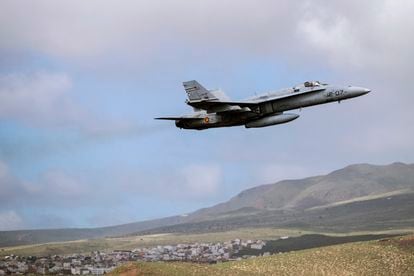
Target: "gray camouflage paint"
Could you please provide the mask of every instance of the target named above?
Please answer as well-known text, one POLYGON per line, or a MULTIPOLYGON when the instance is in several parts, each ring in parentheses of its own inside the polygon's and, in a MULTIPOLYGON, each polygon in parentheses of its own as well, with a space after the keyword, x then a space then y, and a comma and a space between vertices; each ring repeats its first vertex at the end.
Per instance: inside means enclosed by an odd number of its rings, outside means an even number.
POLYGON ((155 119, 175 120, 176 126, 185 129, 195 129, 199 130, 211 128, 237 126, 243 125, 247 128, 265 127, 289 122, 298 118, 300 115, 283 112, 321 104, 340 101, 364 95, 370 92, 370 89, 353 86, 339 86, 320 83, 316 81, 307 82, 293 87, 252 97, 242 101, 230 101, 228 97, 220 90, 207 90, 196 81, 189 81, 183 83, 188 96, 187 104, 193 107, 195 111, 193 114, 176 117, 161 117, 155 119))

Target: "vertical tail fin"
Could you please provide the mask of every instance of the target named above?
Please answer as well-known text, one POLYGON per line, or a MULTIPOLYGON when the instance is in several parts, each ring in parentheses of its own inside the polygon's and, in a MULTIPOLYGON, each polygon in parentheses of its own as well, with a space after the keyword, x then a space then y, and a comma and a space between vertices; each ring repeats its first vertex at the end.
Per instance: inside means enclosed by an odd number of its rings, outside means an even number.
POLYGON ((210 91, 205 88, 195 80, 184 82, 183 81, 183 85, 186 92, 190 101, 195 100, 210 99, 214 99, 216 98, 210 91))

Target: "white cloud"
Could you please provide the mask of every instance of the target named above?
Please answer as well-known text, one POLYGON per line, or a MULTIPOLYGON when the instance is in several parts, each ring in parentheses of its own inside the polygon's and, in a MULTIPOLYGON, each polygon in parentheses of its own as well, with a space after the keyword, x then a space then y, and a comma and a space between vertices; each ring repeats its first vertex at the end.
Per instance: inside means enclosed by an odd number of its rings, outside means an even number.
MULTIPOLYGON (((9 228, 15 228, 18 222, 24 225, 29 224, 27 220, 34 222, 36 217, 49 226, 53 226, 53 222, 47 220, 50 215, 45 214, 41 211, 37 214, 34 210, 51 210, 55 213, 75 206, 80 209, 100 205, 104 202, 107 207, 122 206, 118 203, 138 198, 155 197, 159 200, 180 201, 185 200, 189 202, 214 198, 220 190, 220 184, 222 184, 222 173, 219 166, 208 164, 199 164, 186 166, 176 170, 163 169, 162 174, 158 171, 155 173, 139 171, 123 171, 115 177, 113 168, 105 172, 97 172, 100 176, 93 176, 90 171, 86 177, 80 174, 75 174, 56 169, 49 169, 31 181, 27 181, 13 174, 6 163, 0 160, 0 210, 16 210, 16 214, 8 212, 3 214, 3 220, 15 221, 9 228), (17 216, 17 211, 25 210, 29 205, 33 213, 30 218, 17 216), (85 180, 93 178, 93 182, 85 180)), ((122 217, 126 218, 132 214, 128 213, 122 217)), ((108 217, 108 222, 113 219, 108 217)), ((96 218, 102 215, 96 214, 96 218)))
POLYGON ((105 184, 113 184, 111 183, 102 183, 97 190, 94 183, 90 183, 84 180, 82 176, 69 174, 61 170, 49 169, 33 180, 27 181, 13 174, 6 163, 0 159, 0 230, 13 230, 25 228, 59 227, 66 226, 70 226, 70 219, 59 213, 68 213, 68 209, 74 212, 79 212, 78 210, 94 206, 101 205, 103 201, 109 207, 115 201, 120 199, 110 190, 106 189, 105 184))
POLYGON ((139 127, 135 123, 122 120, 117 120, 104 116, 100 116, 87 110, 76 98, 72 90, 72 81, 69 75, 64 73, 55 73, 39 71, 37 72, 21 74, 16 73, 0 74, 0 120, 15 120, 30 126, 41 127, 64 127, 81 131, 96 138, 103 136, 108 137, 112 135, 129 135, 138 133, 143 131, 143 128, 139 127))
POLYGON ((331 22, 328 24, 319 17, 313 15, 309 15, 309 19, 300 21, 298 27, 299 32, 303 34, 306 42, 319 51, 326 57, 325 59, 332 64, 342 66, 348 66, 350 65, 355 68, 360 68, 362 60, 360 59, 367 53, 362 53, 362 50, 355 37, 352 36, 352 26, 348 19, 343 17, 338 17, 332 18, 331 22))
POLYGON ((364 73, 381 73, 385 75, 401 74, 405 75, 404 70, 413 69, 412 60, 414 55, 410 49, 414 42, 414 38, 411 34, 414 30, 414 19, 411 15, 414 8, 414 2, 403 0, 364 1, 364 2, 354 0, 343 2, 327 2, 323 0, 308 2, 307 10, 298 24, 298 33, 304 38, 304 42, 309 46, 308 55, 314 55, 339 69, 350 71, 357 69, 370 71, 364 73), (399 68, 394 72, 390 72, 389 66, 399 68))
POLYGON ((150 0, 136 1, 128 0, 121 3, 117 1, 103 1, 91 0, 86 2, 77 0, 56 2, 43 0, 33 1, 10 1, 3 3, 0 12, 0 37, 6 38, 0 41, 0 49, 24 50, 28 49, 48 55, 82 63, 88 66, 94 62, 100 62, 104 59, 113 57, 115 52, 118 58, 125 58, 129 61, 140 64, 145 67, 154 60, 170 58, 168 52, 173 49, 184 49, 186 56, 214 51, 249 52, 270 54, 280 49, 288 49, 292 47, 291 36, 285 34, 294 33, 295 26, 302 12, 299 2, 264 0, 258 5, 256 1, 225 1, 211 0, 194 1, 180 0, 170 1, 150 0), (26 20, 14 20, 22 17, 26 20), (282 36, 284 41, 280 43, 282 36), (189 48, 192 52, 188 53, 189 48))
POLYGON ((65 125, 78 121, 83 116, 83 112, 78 108, 72 100, 69 94, 69 90, 71 86, 71 81, 67 74, 55 73, 38 72, 31 74, 6 74, 0 75, 0 119, 16 119, 32 125, 65 125))
POLYGON ((221 171, 219 167, 215 165, 190 165, 181 170, 184 179, 183 186, 178 190, 182 191, 189 196, 204 197, 211 196, 218 192, 219 186, 222 180, 221 171))
POLYGON ((81 199, 87 197, 92 192, 91 187, 88 186, 80 180, 67 174, 62 171, 56 170, 50 170, 42 175, 40 182, 41 182, 40 191, 42 194, 46 191, 50 191, 55 197, 62 199, 67 199, 72 200, 77 198, 81 199))
POLYGON ((265 0, 260 2, 249 0, 231 0, 227 1, 209 0, 192 1, 182 0, 169 1, 153 0, 132 1, 128 0, 124 2, 91 0, 86 2, 81 0, 63 1, 37 0, 21 1, 2 1, 0 13, 0 49, 28 49, 59 57, 89 61, 87 57, 111 57, 116 51, 117 55, 135 56, 138 60, 153 59, 172 48, 189 47, 195 52, 216 50, 258 54, 276 57, 289 53, 294 58, 303 52, 309 57, 316 54, 337 65, 347 66, 381 64, 385 67, 391 64, 407 63, 407 58, 412 56, 411 46, 413 41, 414 21, 411 15, 414 8, 414 3, 409 0, 370 0, 362 2, 357 0, 328 2, 323 0, 309 1, 265 0))
POLYGON ((22 218, 14 211, 1 211, 0 214, 0 231, 15 230, 24 228, 24 223, 22 218))
POLYGON ((112 182, 118 184, 119 188, 125 191, 130 195, 149 196, 155 196, 158 198, 166 198, 170 200, 185 200, 190 202, 202 199, 208 199, 212 198, 219 192, 220 184, 222 184, 222 172, 220 166, 212 164, 205 164, 196 163, 178 168, 168 167, 157 168, 153 170, 143 170, 127 168, 122 168, 118 170, 114 169, 108 179, 112 182))
POLYGON ((387 76, 399 80, 409 77, 414 67, 411 61, 414 57, 411 46, 414 42, 414 19, 411 15, 414 8, 414 2, 407 0, 370 0, 362 2, 357 0, 328 2, 323 0, 279 1, 264 0, 259 3, 249 0, 209 1, 205 0, 195 1, 178 0, 172 1, 149 0, 137 1, 104 1, 92 0, 87 2, 79 0, 67 1, 4 1, 0 10, 0 38, 0 51, 29 50, 71 61, 75 60, 87 66, 96 66, 96 70, 110 70, 114 62, 121 62, 124 70, 131 65, 148 71, 149 65, 157 64, 164 66, 172 56, 180 56, 172 66, 177 67, 182 61, 193 62, 205 56, 220 59, 222 55, 236 55, 238 60, 242 57, 263 57, 300 66, 314 68, 314 64, 330 67, 341 72, 351 73, 357 70, 378 80, 387 76), (109 61, 105 66, 98 65, 109 61))
POLYGON ((87 204, 95 199, 90 197, 90 194, 102 195, 105 192, 101 190, 96 191, 92 186, 87 184, 80 176, 71 175, 60 170, 52 169, 47 170, 37 178, 31 181, 27 181, 16 176, 10 171, 8 165, 0 159, 0 208, 10 207, 17 208, 27 204, 38 207, 51 206, 63 206, 72 205, 75 200, 80 205, 87 204))

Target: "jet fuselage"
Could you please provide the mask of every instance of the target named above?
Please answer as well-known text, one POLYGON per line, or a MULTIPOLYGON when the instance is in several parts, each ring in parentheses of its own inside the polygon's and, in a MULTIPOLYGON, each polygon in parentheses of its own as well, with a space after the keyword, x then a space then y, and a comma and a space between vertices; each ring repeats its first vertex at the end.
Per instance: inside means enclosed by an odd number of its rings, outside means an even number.
POLYGON ((337 86, 325 84, 321 84, 318 82, 307 82, 298 86, 249 98, 243 101, 237 101, 233 102, 221 100, 215 96, 215 90, 207 91, 198 98, 190 93, 204 89, 197 86, 197 82, 193 81, 195 84, 194 88, 190 86, 185 89, 189 95, 190 100, 186 102, 198 111, 190 115, 185 116, 178 118, 174 117, 161 119, 175 119, 176 127, 187 129, 196 129, 200 130, 209 128, 245 125, 246 128, 255 127, 262 127, 284 123, 291 121, 299 117, 299 115, 284 112, 316 105, 334 102, 339 102, 348 99, 364 95, 371 91, 367 88, 352 86, 337 86))

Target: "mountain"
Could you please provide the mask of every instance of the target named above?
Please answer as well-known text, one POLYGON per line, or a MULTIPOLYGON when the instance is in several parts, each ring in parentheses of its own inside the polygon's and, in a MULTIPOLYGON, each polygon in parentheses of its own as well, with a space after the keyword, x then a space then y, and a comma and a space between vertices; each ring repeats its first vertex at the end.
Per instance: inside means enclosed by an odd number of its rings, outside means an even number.
POLYGON ((138 231, 142 231, 164 226, 177 224, 185 222, 181 216, 174 216, 170 217, 152 220, 113 226, 96 228, 75 228, 53 229, 25 230, 4 231, 0 231, 0 247, 9 246, 30 244, 52 242, 68 241, 84 239, 90 239, 114 236, 120 236, 138 231))
POLYGON ((214 218, 160 227, 144 231, 140 231, 139 234, 167 233, 193 233, 216 232, 232 230, 243 228, 268 227, 275 228, 290 228, 322 232, 343 233, 347 232, 370 231, 401 230, 414 228, 414 193, 410 193, 391 195, 390 196, 358 201, 351 201, 347 203, 325 207, 302 210, 269 210, 249 209, 250 213, 223 213, 219 214, 214 218))
POLYGON ((323 176, 318 176, 297 180, 286 180, 271 184, 259 186, 243 191, 228 201, 209 208, 202 209, 193 213, 192 216, 211 216, 247 207, 265 210, 301 210, 314 207, 364 198, 385 196, 390 193, 405 193, 410 191, 414 191, 414 164, 409 165, 402 163, 394 163, 389 165, 381 166, 365 164, 351 165, 323 176))
POLYGON ((219 231, 241 227, 259 227, 263 226, 304 228, 337 231, 370 230, 378 230, 396 227, 414 227, 414 164, 394 163, 389 165, 381 166, 365 164, 352 165, 326 175, 310 177, 297 180, 285 180, 272 184, 259 186, 243 191, 228 201, 211 207, 198 210, 186 216, 176 216, 153 220, 108 227, 83 229, 58 229, 38 230, 0 231, 0 246, 6 246, 57 241, 98 238, 108 236, 117 236, 135 233, 219 231))

